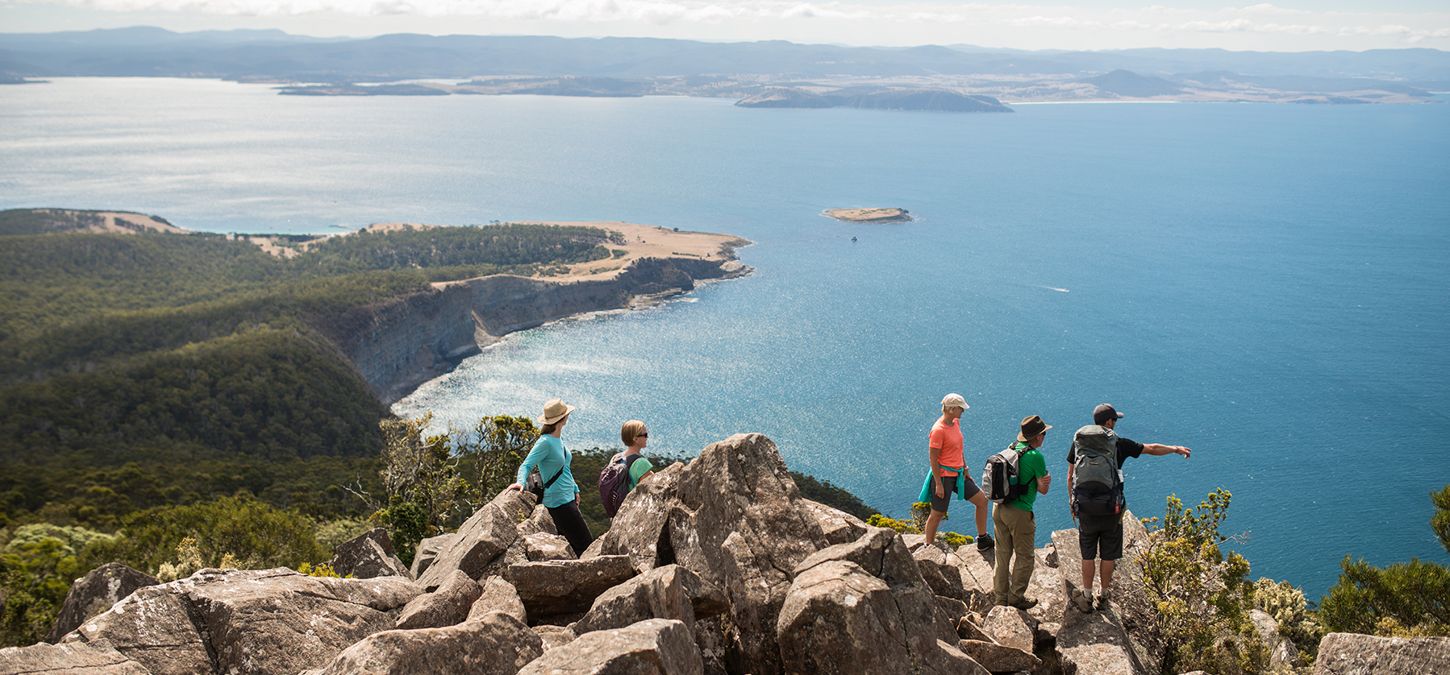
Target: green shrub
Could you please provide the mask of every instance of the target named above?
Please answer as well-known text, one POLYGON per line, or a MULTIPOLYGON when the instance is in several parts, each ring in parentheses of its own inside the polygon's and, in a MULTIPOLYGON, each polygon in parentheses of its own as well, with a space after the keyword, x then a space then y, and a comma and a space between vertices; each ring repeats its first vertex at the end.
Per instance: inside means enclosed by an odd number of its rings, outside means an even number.
MULTIPOLYGON (((1347 555, 1341 564, 1343 571, 1338 582, 1319 603, 1318 618, 1327 631, 1366 633, 1387 636, 1450 636, 1450 567, 1416 559, 1379 568, 1362 560, 1354 561, 1347 555)), ((1436 510, 1430 525, 1445 548, 1450 551, 1450 485, 1431 495, 1436 510)))
POLYGON ((295 567, 303 562, 323 558, 326 554, 315 540, 315 525, 309 517, 296 511, 279 509, 258 500, 250 494, 245 492, 197 504, 154 508, 133 514, 125 519, 121 560, 139 569, 155 572, 164 563, 194 563, 196 568, 221 566, 228 556, 232 556, 236 566, 248 568, 295 567), (170 558, 188 537, 193 540, 195 555, 184 560, 170 558))
POLYGON ((115 536, 78 527, 64 527, 47 524, 34 524, 18 527, 0 551, 0 645, 27 645, 41 640, 51 628, 72 582, 106 559, 115 543, 115 536))
POLYGON ((869 526, 888 528, 903 534, 920 534, 921 530, 915 524, 902 520, 894 519, 879 513, 870 515, 865 521, 869 526))
POLYGON ((1383 568, 1375 567, 1363 561, 1353 561, 1347 556, 1342 562, 1342 575, 1337 583, 1319 603, 1318 615, 1326 630, 1337 632, 1354 632, 1390 636, 1450 636, 1450 568, 1430 562, 1413 559, 1407 563, 1396 563, 1383 568))
POLYGON ((1221 546, 1228 539, 1219 532, 1232 496, 1227 490, 1214 490, 1197 508, 1186 508, 1176 496, 1169 496, 1161 526, 1150 530, 1147 547, 1139 559, 1153 618, 1152 640, 1165 649, 1164 672, 1200 670, 1224 674, 1261 672, 1267 668, 1268 648, 1256 633, 1248 614, 1252 601, 1253 585, 1246 580, 1250 564, 1236 552, 1224 553, 1221 546))
POLYGON ((315 577, 330 578, 354 578, 352 574, 344 575, 339 575, 329 563, 320 563, 314 566, 310 563, 304 562, 296 568, 300 573, 315 577))
MULTIPOLYGON (((891 518, 876 512, 866 519, 866 524, 871 526, 888 528, 902 534, 922 534, 922 529, 915 523, 891 518)), ((954 548, 974 542, 973 537, 950 531, 939 531, 938 535, 941 541, 954 548)))
POLYGON ((373 528, 374 524, 363 518, 341 518, 321 523, 317 526, 316 537, 319 547, 324 551, 334 551, 336 547, 367 532, 373 528))
POLYGON ((1324 632, 1310 608, 1302 590, 1286 581, 1275 581, 1262 577, 1255 582, 1252 595, 1254 607, 1272 616, 1278 624, 1279 633, 1293 642, 1303 657, 1308 656, 1303 665, 1310 663, 1324 632))
POLYGON ((1447 485, 1437 493, 1432 494, 1432 500, 1436 510, 1431 521, 1432 528, 1446 551, 1450 553, 1450 484, 1447 485))

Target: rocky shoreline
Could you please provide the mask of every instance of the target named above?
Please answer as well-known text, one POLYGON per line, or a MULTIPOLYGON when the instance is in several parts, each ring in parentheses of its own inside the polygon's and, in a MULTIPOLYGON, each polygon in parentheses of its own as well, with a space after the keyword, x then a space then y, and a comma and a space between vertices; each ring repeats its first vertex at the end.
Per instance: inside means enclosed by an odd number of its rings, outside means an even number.
MULTIPOLYGON (((672 465, 628 495, 610 529, 576 559, 530 494, 505 491, 472 515, 456 532, 424 540, 410 570, 398 561, 385 534, 378 529, 339 546, 330 564, 346 578, 308 576, 286 568, 266 570, 207 569, 165 585, 115 563, 101 567, 73 586, 51 642, 0 650, 0 673, 455 673, 882 673, 1158 674, 1166 647, 1148 639, 1144 580, 1125 563, 1109 610, 1082 613, 1063 601, 1077 576, 1076 530, 1057 531, 1041 549, 1029 594, 1042 602, 1028 611, 991 604, 994 556, 969 547, 926 546, 919 537, 867 525, 846 513, 802 498, 774 443, 760 434, 743 434, 709 445, 690 463, 672 465)), ((1315 674, 1450 672, 1450 638, 1390 638, 1332 632, 1319 645, 1315 674)), ((1129 515, 1126 546, 1130 557, 1145 547, 1147 532, 1129 515)))
POLYGON ((449 372, 465 359, 508 334, 574 316, 596 312, 630 308, 691 291, 702 281, 730 279, 747 275, 752 270, 735 259, 733 243, 711 258, 686 257, 638 258, 616 273, 596 277, 562 281, 513 275, 496 275, 446 284, 378 306, 360 309, 328 331, 379 399, 390 406, 426 382, 449 372))

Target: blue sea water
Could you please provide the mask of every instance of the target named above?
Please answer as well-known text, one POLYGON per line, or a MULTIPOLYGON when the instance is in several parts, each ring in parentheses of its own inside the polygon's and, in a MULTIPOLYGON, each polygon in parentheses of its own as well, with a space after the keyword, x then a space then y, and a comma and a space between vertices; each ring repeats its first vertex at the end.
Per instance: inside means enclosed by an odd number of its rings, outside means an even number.
MULTIPOLYGON (((1140 515, 1161 514, 1167 494, 1195 503, 1216 486, 1234 492, 1228 528, 1259 575, 1291 579, 1316 596, 1333 583, 1345 554, 1382 564, 1417 557, 1450 562, 1429 528, 1430 494, 1450 480, 1450 105, 1310 106, 1239 104, 1021 105, 1014 114, 963 115, 842 110, 745 110, 717 100, 662 98, 608 100, 535 97, 283 98, 265 87, 208 81, 67 79, 44 85, 0 87, 0 205, 131 209, 159 214, 184 227, 217 231, 323 232, 391 220, 463 224, 502 219, 622 220, 737 234, 756 242, 739 254, 756 272, 653 309, 563 322, 510 337, 396 405, 400 415, 433 411, 439 423, 466 426, 485 413, 531 414, 556 395, 579 406, 565 440, 575 447, 615 443, 623 419, 646 419, 656 451, 688 454, 733 432, 760 431, 775 439, 790 466, 844 486, 887 513, 904 516, 926 470, 925 439, 943 393, 961 391, 972 405, 963 420, 971 470, 1011 440, 1020 417, 1039 413, 1054 426, 1044 450, 1060 482, 1038 502, 1039 540, 1070 524, 1063 485, 1067 442, 1097 402, 1110 401, 1126 413, 1119 432, 1133 439, 1191 446, 1193 457, 1144 457, 1127 464, 1129 502, 1140 515), (908 224, 850 225, 822 218, 825 207, 900 205, 919 217, 908 224)), ((955 505, 949 526, 971 533, 970 509, 955 505)))

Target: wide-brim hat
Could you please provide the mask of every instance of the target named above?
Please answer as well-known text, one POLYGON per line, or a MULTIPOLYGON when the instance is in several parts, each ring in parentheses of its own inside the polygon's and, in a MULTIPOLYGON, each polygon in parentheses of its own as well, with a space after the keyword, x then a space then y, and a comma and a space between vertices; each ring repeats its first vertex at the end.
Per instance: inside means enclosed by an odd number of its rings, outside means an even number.
POLYGON ((557 398, 549 401, 545 404, 540 420, 540 425, 547 425, 556 424, 575 410, 574 406, 565 404, 562 400, 557 398))
POLYGON ((1022 442, 1026 442, 1054 427, 1047 424, 1037 415, 1033 415, 1023 419, 1020 424, 1019 428, 1018 441, 1022 442))

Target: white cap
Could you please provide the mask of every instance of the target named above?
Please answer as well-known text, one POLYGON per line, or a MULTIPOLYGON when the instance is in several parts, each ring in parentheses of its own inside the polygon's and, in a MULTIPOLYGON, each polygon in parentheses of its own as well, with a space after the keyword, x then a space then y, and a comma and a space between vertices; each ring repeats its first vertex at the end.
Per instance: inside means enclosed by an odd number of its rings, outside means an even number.
POLYGON ((970 407, 967 403, 962 395, 955 393, 948 393, 943 399, 941 404, 943 408, 952 407, 957 407, 965 410, 970 407))

